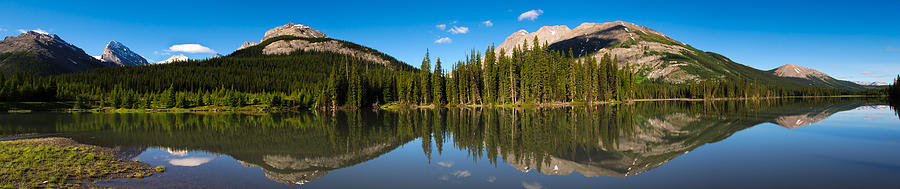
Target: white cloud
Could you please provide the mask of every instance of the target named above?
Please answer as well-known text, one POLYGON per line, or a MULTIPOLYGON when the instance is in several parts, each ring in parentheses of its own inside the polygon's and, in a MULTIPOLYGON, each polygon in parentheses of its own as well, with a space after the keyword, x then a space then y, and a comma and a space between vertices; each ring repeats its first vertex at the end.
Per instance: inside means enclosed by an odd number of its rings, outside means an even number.
POLYGON ((445 30, 447 26, 446 24, 439 24, 435 26, 437 29, 441 30, 445 30))
POLYGON ((518 16, 518 21, 527 20, 533 21, 539 17, 537 16, 539 16, 544 13, 542 10, 538 9, 539 10, 531 10, 523 13, 518 16))
POLYGON ((482 24, 487 27, 492 27, 493 25, 492 21, 490 20, 485 20, 487 21, 483 21, 482 24))
POLYGON ((434 41, 434 43, 443 44, 452 43, 452 39, 448 37, 444 37, 434 41))
POLYGON ((23 33, 25 33, 29 31, 33 31, 37 33, 44 34, 49 34, 48 32, 39 28, 31 30, 29 30, 19 29, 18 32, 23 33))
POLYGON ((173 159, 169 161, 169 164, 176 166, 193 167, 202 165, 207 163, 211 161, 217 157, 195 157, 193 158, 189 158, 173 159))
POLYGON ((543 187, 540 183, 536 182, 528 183, 523 181, 522 183, 521 183, 524 188, 529 189, 542 189, 543 187))
POLYGON ((168 51, 173 52, 198 53, 215 53, 215 51, 207 47, 203 46, 199 44, 180 44, 178 45, 174 45, 170 47, 168 51))
POLYGON ((463 171, 456 171, 451 174, 457 177, 467 177, 471 176, 471 175, 470 171, 466 170, 461 170, 463 171))
POLYGON ((437 163, 439 166, 446 167, 448 168, 453 166, 455 164, 452 162, 446 162, 442 161, 437 163))
POLYGON ((467 27, 463 27, 453 26, 452 28, 447 31, 453 34, 465 34, 469 32, 469 28, 467 27))
POLYGON ((0 28, 0 32, 6 31, 8 30, 4 28, 0 28))

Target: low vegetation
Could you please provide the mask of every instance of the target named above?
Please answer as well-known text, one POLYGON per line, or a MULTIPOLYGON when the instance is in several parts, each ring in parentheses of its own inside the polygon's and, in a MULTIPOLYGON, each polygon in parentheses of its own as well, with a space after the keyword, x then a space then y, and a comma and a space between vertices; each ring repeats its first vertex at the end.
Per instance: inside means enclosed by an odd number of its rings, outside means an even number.
POLYGON ((0 188, 73 187, 82 186, 84 181, 95 181, 103 179, 146 177, 154 174, 153 170, 147 164, 138 162, 114 158, 113 155, 100 147, 78 144, 69 139, 59 138, 44 138, 40 139, 25 139, 13 141, 0 141, 0 188))

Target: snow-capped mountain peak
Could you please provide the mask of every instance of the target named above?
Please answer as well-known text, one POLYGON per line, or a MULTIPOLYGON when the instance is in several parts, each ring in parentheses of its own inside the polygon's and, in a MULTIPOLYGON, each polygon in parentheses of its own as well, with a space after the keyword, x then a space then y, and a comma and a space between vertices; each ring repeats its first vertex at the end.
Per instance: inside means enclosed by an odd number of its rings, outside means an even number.
POLYGON ((181 62, 189 60, 190 59, 186 56, 182 54, 177 54, 179 55, 174 55, 167 59, 156 63, 157 64, 165 64, 175 62, 181 62))
POLYGON ((123 66, 127 66, 144 65, 149 63, 146 59, 134 52, 119 42, 115 41, 110 41, 105 48, 103 53, 99 59, 103 62, 112 65, 123 66))

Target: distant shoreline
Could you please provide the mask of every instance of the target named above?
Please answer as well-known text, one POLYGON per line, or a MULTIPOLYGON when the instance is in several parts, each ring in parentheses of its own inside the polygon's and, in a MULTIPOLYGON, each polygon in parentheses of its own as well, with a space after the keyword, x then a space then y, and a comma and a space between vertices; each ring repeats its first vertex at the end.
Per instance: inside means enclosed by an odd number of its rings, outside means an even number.
MULTIPOLYGON (((315 109, 291 109, 273 108, 263 105, 251 105, 239 107, 215 106, 205 106, 189 108, 134 109, 105 107, 88 109, 74 109, 74 102, 0 102, 0 112, 11 113, 26 113, 38 111, 43 112, 61 112, 78 113, 82 112, 91 113, 188 113, 192 112, 247 113, 299 112, 306 111, 311 111, 315 109)), ((840 95, 836 96, 797 96, 775 97, 733 98, 712 98, 708 99, 692 98, 643 99, 638 99, 623 101, 570 102, 558 103, 529 103, 503 104, 493 104, 443 105, 439 106, 433 105, 414 105, 395 102, 387 104, 378 105, 378 107, 366 108, 359 108, 363 109, 397 110, 412 109, 434 109, 438 107, 447 108, 531 108, 570 107, 592 105, 601 105, 632 104, 636 102, 652 102, 675 101, 700 102, 701 101, 752 101, 761 100, 794 99, 833 98, 883 98, 883 96, 851 95, 840 95)))

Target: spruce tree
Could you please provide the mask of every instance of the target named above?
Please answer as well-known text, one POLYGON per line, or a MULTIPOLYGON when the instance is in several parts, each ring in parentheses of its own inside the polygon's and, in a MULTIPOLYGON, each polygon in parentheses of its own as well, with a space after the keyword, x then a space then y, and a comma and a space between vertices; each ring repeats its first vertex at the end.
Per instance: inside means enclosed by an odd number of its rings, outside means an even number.
POLYGON ((169 88, 165 91, 166 96, 165 97, 165 102, 164 104, 165 108, 172 108, 176 106, 176 94, 174 90, 174 86, 172 83, 169 88))
POLYGON ((431 62, 429 52, 426 48, 426 54, 422 61, 420 68, 420 72, 421 74, 419 82, 419 87, 421 100, 420 103, 423 104, 429 104, 432 95, 430 86, 431 84, 430 79, 431 81, 430 72, 431 68, 430 66, 431 62))
POLYGON ((432 81, 433 93, 433 104, 440 105, 444 104, 445 103, 444 92, 444 83, 442 70, 441 66, 441 62, 440 58, 437 58, 435 65, 434 73, 433 73, 431 81, 432 81))
POLYGON ((496 88, 496 77, 495 72, 496 62, 496 58, 493 45, 487 48, 485 52, 484 61, 484 75, 482 78, 484 79, 485 99, 485 103, 494 103, 497 95, 496 88))

